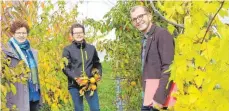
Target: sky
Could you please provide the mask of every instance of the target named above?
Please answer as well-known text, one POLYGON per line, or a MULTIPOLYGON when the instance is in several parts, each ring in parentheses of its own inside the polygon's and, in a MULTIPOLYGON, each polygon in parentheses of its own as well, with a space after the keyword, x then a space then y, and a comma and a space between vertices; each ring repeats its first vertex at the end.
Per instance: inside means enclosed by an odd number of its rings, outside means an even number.
POLYGON ((114 6, 116 2, 113 1, 115 0, 110 0, 113 2, 109 2, 108 0, 99 0, 95 1, 87 1, 82 4, 79 4, 78 7, 79 16, 78 17, 79 19, 92 18, 96 20, 101 20, 106 13, 114 6))

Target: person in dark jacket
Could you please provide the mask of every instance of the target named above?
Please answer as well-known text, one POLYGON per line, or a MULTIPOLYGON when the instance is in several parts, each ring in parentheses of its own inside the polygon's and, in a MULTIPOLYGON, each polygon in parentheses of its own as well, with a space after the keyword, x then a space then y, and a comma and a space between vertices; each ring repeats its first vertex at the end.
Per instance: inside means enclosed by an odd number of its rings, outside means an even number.
MULTIPOLYGON (((174 42, 173 38, 169 32, 165 29, 159 27, 152 23, 152 15, 149 10, 146 7, 142 6, 135 6, 130 10, 130 14, 133 26, 137 28, 139 31, 143 33, 142 44, 141 59, 142 57, 142 65, 143 81, 142 79, 143 86, 143 90, 145 90, 145 81, 148 79, 159 79, 159 85, 153 98, 152 97, 152 102, 153 106, 157 105, 161 107, 165 103, 167 96, 167 91, 166 87, 170 76, 170 72, 165 72, 169 67, 172 63, 174 56, 174 42)), ((143 104, 142 111, 148 111, 153 107, 144 106, 143 104)), ((156 109, 154 108, 154 110, 158 110, 156 109)))
POLYGON ((38 111, 39 109, 39 103, 41 103, 41 96, 39 84, 38 71, 38 51, 32 48, 31 49, 30 43, 27 39, 27 38, 29 31, 29 27, 26 21, 20 20, 15 20, 11 25, 10 30, 13 35, 10 39, 8 43, 8 47, 2 49, 7 58, 9 58, 11 62, 10 63, 9 67, 12 68, 17 67, 20 61, 24 61, 29 69, 30 69, 29 78, 26 83, 19 82, 15 82, 14 84, 16 88, 16 95, 11 92, 8 93, 6 97, 7 101, 7 107, 11 109, 13 105, 16 105, 18 111, 38 111))
MULTIPOLYGON (((73 39, 73 41, 70 45, 65 47, 63 51, 63 57, 67 58, 68 59, 68 63, 64 69, 63 70, 64 74, 68 77, 68 88, 71 95, 74 103, 75 111, 83 111, 84 107, 83 106, 83 96, 80 96, 80 91, 82 87, 80 85, 82 81, 82 75, 85 74, 89 78, 93 77, 92 70, 94 68, 98 69, 98 72, 100 79, 102 75, 102 66, 95 47, 94 46, 87 43, 86 42, 84 38, 85 38, 85 29, 83 25, 76 23, 71 26, 70 31, 72 35, 73 39)), ((91 97, 90 95, 90 91, 86 91, 85 94, 84 94, 89 105, 91 111, 99 111, 100 109, 99 104, 99 100, 97 90, 95 90, 93 95, 91 97)))

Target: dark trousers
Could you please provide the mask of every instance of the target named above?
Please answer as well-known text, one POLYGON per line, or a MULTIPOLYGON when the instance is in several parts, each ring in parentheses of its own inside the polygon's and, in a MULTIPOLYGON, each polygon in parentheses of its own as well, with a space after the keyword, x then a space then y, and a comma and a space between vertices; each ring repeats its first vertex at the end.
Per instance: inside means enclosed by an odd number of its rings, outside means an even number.
POLYGON ((154 108, 150 106, 142 106, 141 111, 159 111, 159 110, 154 108))
POLYGON ((39 111, 39 101, 34 101, 36 102, 30 101, 30 111, 39 111))

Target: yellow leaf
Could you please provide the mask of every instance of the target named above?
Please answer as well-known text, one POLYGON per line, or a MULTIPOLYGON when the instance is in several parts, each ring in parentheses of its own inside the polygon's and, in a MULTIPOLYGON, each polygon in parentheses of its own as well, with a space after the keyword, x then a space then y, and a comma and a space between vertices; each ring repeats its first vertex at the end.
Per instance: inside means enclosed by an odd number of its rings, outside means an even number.
POLYGON ((47 94, 44 94, 44 99, 47 101, 50 99, 47 94))
POLYGON ((95 91, 91 91, 90 94, 90 96, 93 96, 94 92, 95 91))
POLYGON ((165 12, 167 13, 165 16, 165 18, 170 19, 173 15, 173 11, 176 11, 172 9, 176 9, 174 8, 170 8, 172 7, 168 8, 165 8, 165 12))
POLYGON ((163 11, 165 11, 165 7, 161 4, 161 1, 157 1, 157 7, 158 7, 163 11))
POLYGON ((28 79, 23 77, 21 79, 24 84, 26 83, 28 79))
POLYGON ((61 108, 63 106, 60 104, 58 104, 58 107, 61 108))
POLYGON ((2 9, 3 9, 8 6, 4 3, 2 3, 2 9))
POLYGON ((167 28, 172 35, 175 29, 175 27, 173 26, 174 25, 168 24, 167 28))
POLYGON ((198 66, 204 67, 207 63, 209 63, 209 61, 207 61, 207 60, 204 56, 196 55, 195 58, 195 65, 198 66))
POLYGON ((7 90, 7 92, 10 92, 10 90, 11 92, 10 87, 8 83, 5 83, 5 87, 7 90))
POLYGON ((216 82, 214 81, 210 81, 210 82, 203 85, 203 90, 205 90, 209 92, 211 92, 214 88, 216 84, 216 82))
POLYGON ((11 90, 12 91, 14 95, 16 94, 17 90, 14 84, 10 83, 12 84, 10 84, 11 90))
MULTIPOLYGON (((9 64, 10 66, 11 61, 10 57, 9 59, 8 57, 6 62, 8 66, 9 64)), ((18 64, 22 63, 21 62, 20 60, 18 64)))
MULTIPOLYGON (((179 100, 178 98, 176 103, 178 107, 178 105, 181 106, 187 106, 189 103, 190 102, 186 100, 189 100, 189 97, 184 95, 180 95, 179 100)), ((183 110, 174 110, 177 111, 185 111, 183 110)))
POLYGON ((196 77, 195 78, 194 80, 198 88, 199 87, 203 84, 202 83, 204 78, 203 75, 200 75, 196 77))
POLYGON ((228 11, 224 9, 223 9, 221 10, 220 10, 219 14, 221 15, 219 16, 225 17, 223 16, 228 16, 228 11))
POLYGON ((190 94, 189 97, 189 102, 192 103, 196 102, 199 97, 199 95, 197 94, 190 94))
MULTIPOLYGON (((26 73, 28 73, 31 71, 29 67, 26 67, 26 73)), ((27 75, 28 75, 29 74, 27 74, 27 75)))
POLYGON ((218 8, 215 7, 219 7, 219 3, 218 2, 214 2, 212 3, 206 3, 201 7, 205 12, 210 13, 216 13, 216 12, 218 8))
POLYGON ((140 4, 142 6, 144 6, 144 2, 141 1, 140 4))
POLYGON ((217 107, 217 111, 228 111, 229 109, 229 102, 227 98, 223 98, 221 96, 219 100, 221 104, 220 103, 217 107))
POLYGON ((85 91, 81 89, 79 92, 81 97, 82 96, 83 96, 85 92, 85 91))
POLYGON ((193 85, 190 85, 188 88, 188 92, 191 94, 199 94, 200 93, 198 89, 193 85))
POLYGON ((68 99, 64 98, 63 100, 65 104, 68 102, 68 99))
POLYGON ((190 15, 186 16, 184 18, 184 26, 186 27, 191 25, 192 21, 192 19, 190 15))
POLYGON ((41 6, 43 10, 45 6, 44 2, 41 2, 41 6))
POLYGON ((51 106, 51 110, 54 111, 59 111, 58 105, 55 103, 54 102, 51 106))
POLYGON ((27 22, 30 28, 31 26, 32 28, 32 24, 31 17, 29 16, 27 16, 27 22))
POLYGON ((2 100, 1 103, 1 110, 6 111, 10 111, 7 107, 6 105, 2 100))
MULTIPOLYGON (((205 23, 207 19, 205 17, 203 18, 203 15, 201 11, 196 13, 195 13, 192 18, 196 21, 194 21, 196 26, 197 28, 198 26, 198 30, 205 25, 205 23), (200 19, 201 17, 202 19, 200 19)), ((192 25, 194 25, 193 23, 192 25)))
POLYGON ((13 105, 12 108, 13 111, 16 111, 17 109, 16 105, 13 105))
MULTIPOLYGON (((5 85, 4 87, 1 83, 0 86, 1 93, 5 95, 4 96, 6 96, 7 90, 5 87, 5 85)), ((3 96, 3 95, 2 95, 2 96, 3 96)))
POLYGON ((64 65, 68 65, 68 60, 65 56, 64 58, 61 59, 63 60, 61 60, 63 64, 61 64, 61 69, 65 68, 64 67, 64 65))
POLYGON ((180 14, 184 14, 184 8, 183 10, 182 6, 176 5, 176 8, 175 8, 178 13, 180 14))
POLYGON ((12 7, 13 6, 12 1, 9 1, 8 4, 9 7, 12 7))
POLYGON ((65 67, 64 63, 60 63, 61 70, 62 69, 66 68, 65 67))

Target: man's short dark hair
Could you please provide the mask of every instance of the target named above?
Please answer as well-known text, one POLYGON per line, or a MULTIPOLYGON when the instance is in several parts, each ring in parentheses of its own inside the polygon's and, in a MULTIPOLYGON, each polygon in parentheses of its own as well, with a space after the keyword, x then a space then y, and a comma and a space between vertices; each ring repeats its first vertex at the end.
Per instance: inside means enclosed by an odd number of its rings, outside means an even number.
POLYGON ((82 28, 83 30, 84 35, 85 34, 85 30, 84 26, 78 23, 76 23, 72 25, 70 29, 70 32, 73 36, 73 29, 76 28, 82 28))
POLYGON ((133 6, 130 11, 130 13, 134 12, 137 8, 143 8, 146 13, 151 13, 151 12, 146 6, 136 5, 138 6, 133 6))

